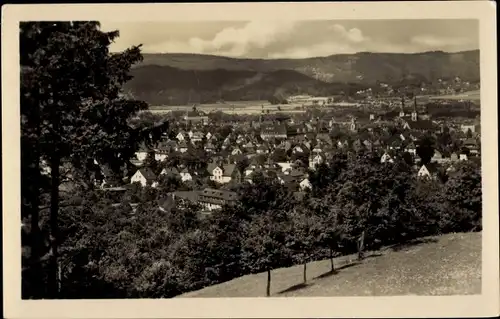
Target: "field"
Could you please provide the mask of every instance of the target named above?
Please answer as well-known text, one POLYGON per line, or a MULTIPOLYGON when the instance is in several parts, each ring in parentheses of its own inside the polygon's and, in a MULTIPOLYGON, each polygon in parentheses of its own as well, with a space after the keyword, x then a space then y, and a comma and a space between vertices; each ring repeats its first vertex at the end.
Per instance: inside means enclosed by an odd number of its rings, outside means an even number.
MULTIPOLYGON (((196 105, 197 109, 206 113, 221 111, 230 114, 259 114, 263 108, 265 112, 275 113, 280 112, 277 105, 272 105, 267 101, 241 101, 229 102, 223 103, 217 103, 196 105)), ((149 111, 153 113, 167 113, 171 111, 187 111, 192 109, 192 106, 151 106, 149 111)), ((302 109, 302 104, 297 103, 295 104, 280 105, 281 112, 292 113, 302 113, 306 111, 302 109)))
POLYGON ((480 90, 474 90, 476 91, 471 91, 462 93, 460 94, 449 95, 433 96, 429 98, 431 99, 435 99, 435 100, 439 99, 444 100, 464 100, 479 101, 480 99, 480 90))
MULTIPOLYGON (((272 270, 271 297, 306 297, 347 296, 436 295, 481 294, 481 233, 459 233, 435 237, 424 238, 404 246, 388 247, 376 252, 369 252, 365 260, 359 263, 349 261, 354 256, 346 256, 335 259, 336 273, 330 273, 330 260, 312 262, 307 265, 308 284, 301 284, 303 267, 299 266, 272 270)), ((178 297, 264 297, 267 277, 266 272, 242 277, 230 281, 185 294, 178 297)))

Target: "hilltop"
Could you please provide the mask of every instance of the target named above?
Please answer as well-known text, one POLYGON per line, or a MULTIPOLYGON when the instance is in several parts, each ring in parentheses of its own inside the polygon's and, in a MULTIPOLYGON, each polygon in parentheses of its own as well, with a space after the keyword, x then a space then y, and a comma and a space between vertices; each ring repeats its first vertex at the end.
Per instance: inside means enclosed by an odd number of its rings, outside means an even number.
POLYGON ((438 51, 412 54, 388 53, 364 53, 335 55, 303 59, 244 59, 194 54, 144 54, 144 61, 134 67, 131 74, 135 77, 126 85, 126 89, 134 95, 154 105, 169 105, 214 102, 220 100, 265 100, 276 94, 294 94, 333 95, 352 90, 359 90, 378 82, 397 83, 404 81, 409 83, 434 82, 440 79, 459 77, 467 81, 479 81, 479 50, 454 53, 447 53, 438 51))
MULTIPOLYGON (((309 263, 307 267, 309 282, 306 286, 301 284, 302 274, 302 266, 277 269, 272 272, 271 297, 367 296, 374 295, 380 296, 401 295, 432 295, 477 294, 481 293, 481 233, 458 233, 435 237, 430 237, 414 241, 408 245, 386 248, 377 252, 372 252, 361 264, 347 263, 352 256, 336 258, 337 273, 333 274, 329 273, 331 261, 327 260, 309 263)), ((178 297, 265 297, 266 273, 242 276, 230 281, 185 294, 178 297)))

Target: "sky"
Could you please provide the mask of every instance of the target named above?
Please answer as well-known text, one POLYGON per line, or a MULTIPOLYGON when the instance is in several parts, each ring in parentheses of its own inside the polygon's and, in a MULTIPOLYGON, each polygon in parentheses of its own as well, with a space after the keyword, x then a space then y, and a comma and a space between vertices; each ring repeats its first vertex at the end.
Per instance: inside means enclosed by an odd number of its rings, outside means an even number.
POLYGON ((100 21, 103 31, 120 30, 120 36, 111 47, 111 51, 121 51, 133 45, 142 44, 144 53, 194 53, 246 58, 304 58, 346 53, 367 52, 387 52, 410 53, 440 50, 447 52, 474 50, 479 48, 479 25, 477 20, 330 20, 296 21, 284 20, 262 21, 210 21, 188 22, 125 22, 121 23, 100 21))

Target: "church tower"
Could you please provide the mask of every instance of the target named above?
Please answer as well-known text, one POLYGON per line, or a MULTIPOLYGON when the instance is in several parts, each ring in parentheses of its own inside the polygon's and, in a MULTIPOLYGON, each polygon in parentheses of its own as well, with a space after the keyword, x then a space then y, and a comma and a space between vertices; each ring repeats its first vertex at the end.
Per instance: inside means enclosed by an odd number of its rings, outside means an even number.
POLYGON ((405 101, 404 96, 402 96, 401 101, 401 109, 399 115, 400 117, 404 117, 405 115, 404 111, 405 101))
POLYGON ((353 117, 352 117, 350 125, 350 129, 352 132, 356 132, 357 130, 357 126, 356 119, 353 117))
POLYGON ((412 121, 416 121, 418 120, 417 105, 417 100, 415 95, 414 100, 414 105, 413 110, 411 114, 411 119, 412 121))

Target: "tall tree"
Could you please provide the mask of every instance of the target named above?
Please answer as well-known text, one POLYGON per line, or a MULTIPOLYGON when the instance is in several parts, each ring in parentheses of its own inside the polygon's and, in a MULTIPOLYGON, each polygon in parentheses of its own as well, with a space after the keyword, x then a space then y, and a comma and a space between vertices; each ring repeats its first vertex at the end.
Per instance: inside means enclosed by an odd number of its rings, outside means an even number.
MULTIPOLYGON (((121 86, 131 78, 129 72, 131 66, 141 60, 140 46, 135 46, 121 53, 110 53, 108 47, 119 35, 118 31, 103 32, 98 21, 81 22, 26 22, 20 24, 21 100, 21 112, 23 119, 23 130, 28 130, 25 135, 32 135, 37 155, 49 165, 51 183, 50 198, 50 241, 49 278, 47 284, 50 298, 56 298, 58 294, 58 247, 61 242, 58 226, 61 175, 60 168, 63 163, 68 162, 77 169, 86 170, 95 160, 101 164, 106 164, 114 171, 119 171, 125 161, 132 157, 140 140, 149 140, 156 136, 151 131, 132 127, 127 121, 139 111, 147 107, 146 103, 127 98, 122 92, 121 86)), ((158 125, 159 130, 163 129, 164 125, 158 125)))
POLYGON ((312 258, 312 252, 317 245, 321 232, 321 221, 319 217, 313 213, 311 206, 306 200, 303 203, 291 211, 289 219, 290 221, 290 229, 287 233, 288 237, 286 241, 287 248, 292 249, 294 260, 302 264, 303 266, 303 283, 307 284, 307 264, 312 258))
POLYGON ((421 164, 425 165, 426 164, 430 163, 432 157, 433 157, 436 143, 435 139, 432 136, 428 135, 424 135, 420 140, 416 149, 417 156, 418 155, 421 159, 421 164))
POLYGON ((245 236, 242 241, 242 258, 246 268, 252 273, 267 272, 266 296, 270 297, 271 281, 271 272, 274 268, 290 266, 292 262, 290 250, 286 246, 287 233, 286 224, 286 218, 283 213, 269 211, 268 213, 256 216, 249 222, 245 223, 245 236))

